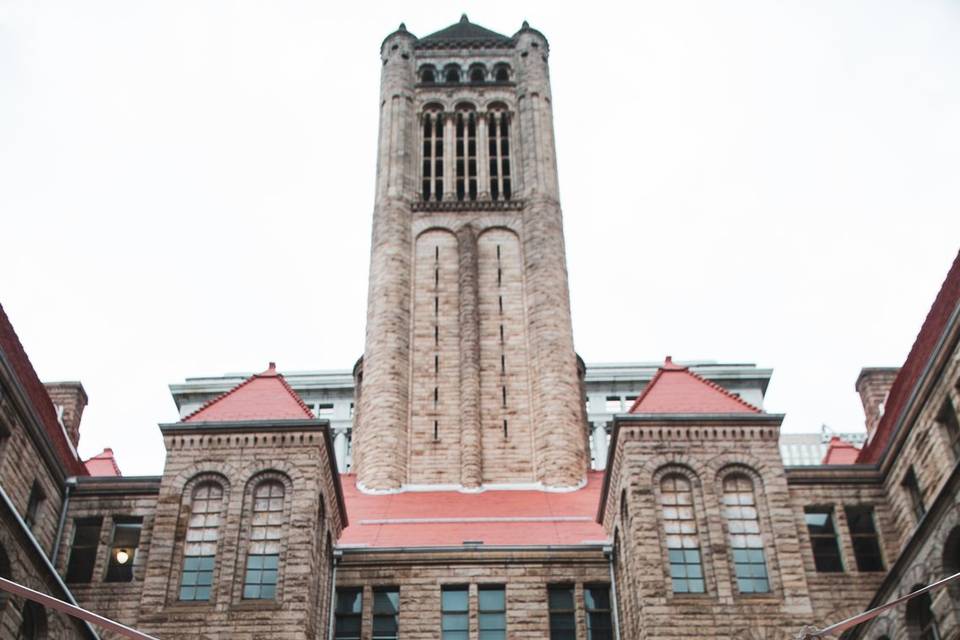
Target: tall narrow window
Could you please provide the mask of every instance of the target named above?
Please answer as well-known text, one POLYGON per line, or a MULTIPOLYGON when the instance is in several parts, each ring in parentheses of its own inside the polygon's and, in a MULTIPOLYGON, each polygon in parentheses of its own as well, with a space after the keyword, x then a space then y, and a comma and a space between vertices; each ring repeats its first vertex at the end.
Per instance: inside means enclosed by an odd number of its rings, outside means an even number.
POLYGON ((243 599, 273 599, 276 595, 276 589, 284 507, 284 487, 281 482, 272 480, 260 483, 254 491, 250 540, 243 590, 243 599))
POLYGON ((574 601, 574 585, 549 585, 548 590, 548 600, 550 631, 550 640, 576 640, 575 606, 574 601))
POLYGON ((441 622, 442 640, 468 640, 469 634, 469 602, 467 586, 453 586, 451 587, 443 587, 441 593, 441 606, 442 618, 441 622))
POLYGON ((699 541, 694 513, 692 490, 689 480, 680 474, 671 474, 663 478, 661 485, 661 501, 673 589, 673 593, 703 593, 705 589, 699 541))
POLYGON ((422 191, 421 196, 424 201, 435 200, 441 200, 443 192, 443 113, 438 110, 429 110, 423 113, 422 176, 422 191))
POLYGON ((210 599, 216 555, 223 494, 222 486, 213 482, 203 482, 194 489, 191 504, 191 510, 184 549, 184 560, 179 599, 187 601, 205 601, 210 599))
POLYGON ((336 590, 334 633, 335 640, 359 640, 361 636, 362 604, 362 588, 343 588, 336 590))
POLYGON ((506 640, 506 609, 505 586, 490 586, 484 585, 479 587, 478 593, 479 605, 478 610, 479 640, 506 640))
POLYGON ((949 398, 947 398, 942 406, 936 421, 943 425, 955 459, 960 459, 960 423, 956 412, 949 398))
POLYGON ((612 640, 613 636, 612 629, 611 605, 608 585, 584 586, 584 597, 586 610, 587 640, 612 640))
POLYGON ((477 196, 476 115, 473 111, 458 111, 456 116, 455 145, 456 196, 458 201, 475 200, 477 196))
MULTIPOLYGON (((940 640, 940 634, 932 608, 932 598, 928 592, 908 600, 906 614, 907 626, 911 632, 910 637, 920 640, 940 640)), ((922 589, 923 585, 916 585, 912 591, 922 589)))
POLYGON ((724 514, 727 520, 738 588, 740 593, 764 593, 770 590, 769 582, 752 481, 744 474, 731 474, 724 479, 723 492, 724 514))
POLYGON ((125 517, 121 518, 115 517, 109 562, 105 582, 128 582, 133 580, 133 566, 140 539, 142 524, 142 517, 125 517))
POLYGON ((858 571, 883 571, 884 567, 877 533, 874 520, 874 509, 869 506, 846 506, 845 511, 858 571))
POLYGON ((921 490, 913 468, 911 466, 907 471, 902 482, 902 486, 908 495, 915 516, 918 522, 922 519, 926 511, 921 490))
POLYGON ((817 572, 843 572, 843 567, 833 519, 833 507, 805 507, 805 519, 809 534, 817 572))
POLYGON ((71 583, 89 583, 92 577, 99 544, 99 538, 102 525, 102 518, 95 518, 76 519, 72 546, 66 574, 66 582, 71 583))
POLYGON ((28 527, 32 530, 37 521, 41 505, 45 498, 45 493, 40 485, 38 481, 34 481, 29 494, 27 506, 23 518, 28 527))
POLYGON ((373 590, 374 599, 373 608, 373 640, 398 640, 399 592, 398 587, 378 587, 373 590))
POLYGON ((505 110, 497 109, 488 113, 488 142, 490 193, 493 200, 510 200, 512 195, 510 157, 509 128, 509 115, 505 110))

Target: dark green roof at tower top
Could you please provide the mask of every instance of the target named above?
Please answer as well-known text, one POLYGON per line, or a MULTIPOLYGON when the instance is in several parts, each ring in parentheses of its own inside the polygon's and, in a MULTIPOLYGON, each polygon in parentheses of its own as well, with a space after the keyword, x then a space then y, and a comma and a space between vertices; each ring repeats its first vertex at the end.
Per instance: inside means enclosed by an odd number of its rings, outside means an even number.
POLYGON ((470 22, 464 13, 459 22, 441 30, 419 39, 416 44, 416 48, 440 48, 509 47, 513 45, 513 39, 470 22))

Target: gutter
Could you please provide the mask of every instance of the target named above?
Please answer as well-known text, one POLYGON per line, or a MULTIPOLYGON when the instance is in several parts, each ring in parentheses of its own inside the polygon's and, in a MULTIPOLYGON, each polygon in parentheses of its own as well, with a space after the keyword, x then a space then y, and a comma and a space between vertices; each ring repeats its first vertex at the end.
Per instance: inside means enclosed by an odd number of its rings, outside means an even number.
MULTIPOLYGON (((5 490, 0 485, 0 500, 13 516, 14 520, 28 540, 33 550, 41 559, 41 563, 48 572, 64 595, 66 602, 78 608, 79 606, 67 586, 63 581, 29 528, 18 512, 5 490)), ((82 623, 89 637, 95 640, 101 639, 90 623, 84 620, 82 623)))
POLYGON ((57 561, 69 505, 71 494, 73 489, 76 485, 77 481, 76 477, 70 477, 65 480, 65 486, 64 499, 62 503, 60 515, 52 549, 50 557, 54 563, 57 561))

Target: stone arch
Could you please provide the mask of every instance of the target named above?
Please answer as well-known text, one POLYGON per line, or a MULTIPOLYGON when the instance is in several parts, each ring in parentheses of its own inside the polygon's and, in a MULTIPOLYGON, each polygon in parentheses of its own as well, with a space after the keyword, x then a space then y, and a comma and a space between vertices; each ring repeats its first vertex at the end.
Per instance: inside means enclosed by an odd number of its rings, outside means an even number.
POLYGON ((486 66, 482 63, 478 62, 470 65, 468 75, 468 79, 471 84, 483 84, 487 79, 487 71, 486 66))
MULTIPOLYGON (((908 637, 913 638, 928 637, 921 634, 931 627, 936 628, 937 624, 930 591, 913 598, 907 602, 904 614, 905 625, 908 637)), ((909 593, 925 587, 927 583, 916 583, 909 588, 909 593)))
POLYGON ((33 601, 25 600, 21 612, 21 621, 18 634, 18 640, 45 640, 48 636, 48 628, 47 611, 43 606, 33 601))
POLYGON ((443 69, 443 80, 444 84, 459 84, 462 79, 462 70, 458 64, 454 63, 447 63, 443 69))
MULTIPOLYGON (((937 555, 941 560, 944 577, 950 576, 960 572, 960 525, 955 525, 947 534, 937 555)), ((955 602, 960 602, 960 586, 955 583, 951 583, 948 587, 948 591, 955 602)))
POLYGON ((420 83, 427 84, 435 84, 437 81, 437 71, 435 66, 431 64, 425 64, 420 67, 418 71, 418 77, 420 83))
POLYGON ((494 82, 509 82, 511 78, 511 70, 509 64, 505 63, 498 63, 494 65, 492 75, 494 82))
POLYGON ((204 475, 219 476, 226 482, 224 489, 228 491, 231 483, 230 478, 235 480, 241 477, 239 467, 233 462, 210 458, 204 458, 180 470, 167 484, 169 494, 183 495, 187 488, 189 483, 204 475))

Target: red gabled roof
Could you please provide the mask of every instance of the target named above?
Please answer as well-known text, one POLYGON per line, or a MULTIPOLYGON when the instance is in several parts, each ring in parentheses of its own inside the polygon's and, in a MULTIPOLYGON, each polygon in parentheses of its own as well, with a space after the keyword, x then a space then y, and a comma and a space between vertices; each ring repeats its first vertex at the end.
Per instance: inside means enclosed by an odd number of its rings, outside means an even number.
POLYGON ((87 475, 86 469, 79 459, 70 443, 57 417, 56 411, 45 388, 36 373, 13 327, 1 304, 0 306, 0 349, 9 361, 34 410, 37 417, 52 444, 53 448, 67 475, 87 475))
POLYGON ((675 364, 668 355, 664 365, 659 369, 650 382, 631 407, 629 413, 719 414, 740 413, 762 413, 759 409, 717 385, 692 372, 688 368, 675 364))
POLYGON ((859 449, 850 443, 837 436, 833 436, 830 441, 821 464, 825 465, 844 464, 851 464, 855 463, 859 454, 859 449))
POLYGON ((948 322, 960 302, 960 253, 959 251, 909 353, 890 390, 885 405, 885 411, 871 440, 860 452, 857 462, 864 463, 876 463, 892 437, 894 428, 907 407, 911 394, 918 383, 929 361, 935 354, 935 350, 941 337, 948 327, 948 322))
POLYGON ((122 474, 116 462, 112 448, 105 448, 102 452, 83 462, 90 476, 109 476, 120 477, 122 474))
POLYGON ((537 546, 602 543, 608 540, 607 534, 594 518, 604 472, 588 472, 588 485, 576 491, 557 493, 534 490, 490 490, 479 493, 448 491, 405 492, 385 495, 367 495, 357 489, 354 474, 343 474, 343 486, 350 524, 342 533, 337 545, 377 548, 445 546, 460 546, 469 541, 480 541, 485 546, 531 545, 537 546))
POLYGON ((271 362, 267 370, 259 374, 255 374, 229 391, 211 400, 195 411, 184 418, 181 422, 225 422, 271 420, 314 419, 313 415, 309 408, 276 370, 275 363, 271 362))

